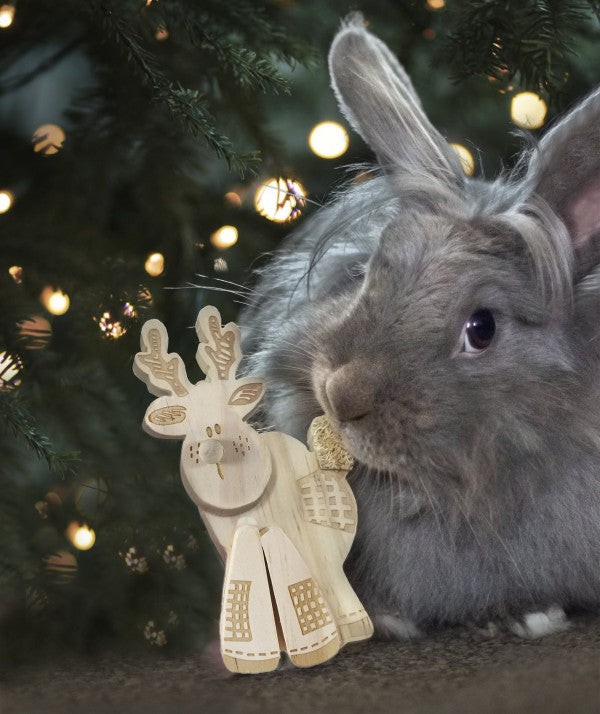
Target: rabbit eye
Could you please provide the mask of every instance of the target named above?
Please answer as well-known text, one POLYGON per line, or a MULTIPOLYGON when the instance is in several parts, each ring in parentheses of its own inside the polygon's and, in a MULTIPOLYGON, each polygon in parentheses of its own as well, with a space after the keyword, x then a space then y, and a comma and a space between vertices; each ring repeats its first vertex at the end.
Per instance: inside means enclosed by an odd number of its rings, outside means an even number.
POLYGON ((494 337, 496 330, 496 325, 494 317, 491 311, 487 309, 480 309, 473 313, 465 325, 462 349, 463 352, 472 353, 480 352, 486 349, 491 343, 494 337))

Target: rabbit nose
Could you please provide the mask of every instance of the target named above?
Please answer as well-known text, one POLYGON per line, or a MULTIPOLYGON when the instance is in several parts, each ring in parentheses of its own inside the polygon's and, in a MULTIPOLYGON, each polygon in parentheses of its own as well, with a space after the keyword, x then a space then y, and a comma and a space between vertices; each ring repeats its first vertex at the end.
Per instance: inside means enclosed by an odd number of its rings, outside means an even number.
POLYGON ((337 368, 325 379, 325 393, 330 407, 335 417, 341 422, 356 420, 370 413, 374 406, 374 391, 373 386, 368 379, 368 372, 364 365, 357 362, 349 362, 337 368))
POLYGON ((214 464, 218 463, 221 461, 224 452, 222 444, 217 439, 209 439, 204 441, 203 441, 199 448, 199 456, 205 463, 214 464))

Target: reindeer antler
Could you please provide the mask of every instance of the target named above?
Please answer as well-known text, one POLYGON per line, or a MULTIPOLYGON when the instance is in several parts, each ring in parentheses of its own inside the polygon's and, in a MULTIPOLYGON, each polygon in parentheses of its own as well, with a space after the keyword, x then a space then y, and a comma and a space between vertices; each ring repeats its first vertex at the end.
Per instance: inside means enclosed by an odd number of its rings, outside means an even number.
POLYGON ((184 363, 178 354, 167 354, 168 338, 165 326, 158 320, 153 319, 146 322, 142 328, 140 342, 143 351, 135 354, 133 370, 137 377, 146 383, 149 391, 156 396, 167 394, 183 397, 189 393, 190 384, 187 378, 184 363), (160 382, 165 383, 167 387, 161 386, 160 382))
POLYGON ((206 306, 200 311, 196 323, 196 329, 200 342, 196 357, 198 363, 208 380, 215 376, 218 380, 225 381, 230 379, 231 368, 235 379, 235 371, 242 357, 240 346, 240 335, 239 328, 233 323, 229 323, 222 328, 220 312, 213 306, 206 306))

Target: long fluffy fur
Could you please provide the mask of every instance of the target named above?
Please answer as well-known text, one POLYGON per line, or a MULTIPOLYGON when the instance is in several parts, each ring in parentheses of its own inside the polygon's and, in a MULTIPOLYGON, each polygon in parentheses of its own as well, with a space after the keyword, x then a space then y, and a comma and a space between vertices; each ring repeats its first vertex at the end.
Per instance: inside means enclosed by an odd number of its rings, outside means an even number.
POLYGON ((246 370, 269 380, 263 407, 264 423, 303 439, 312 417, 328 411, 359 464, 351 477, 359 507, 359 531, 347 566, 351 580, 373 615, 398 614, 410 629, 512 616, 551 606, 597 608, 600 604, 600 388, 600 326, 595 318, 600 306, 600 281, 594 257, 595 234, 573 243, 569 225, 572 196, 600 174, 600 158, 582 163, 581 141, 595 141, 592 154, 600 156, 600 100, 589 100, 573 112, 573 132, 568 117, 523 162, 528 169, 490 182, 465 180, 440 136, 428 123, 406 75, 382 44, 352 19, 334 39, 330 61, 334 88, 342 109, 374 149, 383 168, 369 180, 350 187, 303 224, 260 275, 257 292, 241 318, 246 370), (498 328, 491 347, 472 358, 458 349, 466 320, 479 308, 491 309, 498 328), (358 418, 345 418, 330 396, 332 379, 358 403, 358 418), (371 122, 371 107, 377 110, 377 122, 371 122))

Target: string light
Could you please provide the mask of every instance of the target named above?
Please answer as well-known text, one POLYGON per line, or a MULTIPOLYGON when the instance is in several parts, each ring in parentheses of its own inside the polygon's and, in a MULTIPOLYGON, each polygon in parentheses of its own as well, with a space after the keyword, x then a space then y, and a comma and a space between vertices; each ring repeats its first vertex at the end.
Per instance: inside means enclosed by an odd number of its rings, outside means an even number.
POLYGON ((16 266, 12 266, 7 270, 16 283, 18 284, 22 283, 23 268, 15 265, 16 266))
POLYGON ((427 0, 427 4, 430 10, 439 10, 445 7, 445 0, 427 0))
POLYGON ((225 225, 220 228, 211 235, 210 239, 212 244, 217 248, 222 250, 232 246, 238 241, 238 232, 236 227, 229 225, 225 225))
POLYGON ((42 292, 39 299, 49 312, 57 316, 65 313, 70 308, 70 299, 68 295, 59 290, 54 290, 52 287, 48 286, 42 292))
POLYGON ((9 27, 12 23, 14 18, 15 12, 15 7, 11 4, 5 4, 0 7, 0 28, 5 29, 9 27))
POLYGON ((158 276, 163 273, 164 269, 164 258, 163 254, 157 252, 149 255, 145 263, 145 269, 148 274, 154 277, 158 276))
POLYGON ((271 221, 282 222, 293 220, 299 216, 305 203, 306 190, 299 182, 289 179, 271 178, 258 188, 255 195, 255 209, 263 216, 271 221))
POLYGON ((8 211, 11 207, 13 203, 13 198, 12 194, 8 191, 2 190, 4 191, 0 191, 0 214, 8 211))
POLYGON ((65 139, 65 133, 60 126, 52 124, 48 124, 39 127, 33 134, 32 141, 35 153, 40 153, 44 155, 52 155, 57 153, 60 149, 65 139))
POLYGON ((216 273, 217 272, 227 272, 228 268, 228 265, 225 259, 221 257, 217 257, 214 261, 213 267, 216 273))
POLYGON ((13 389, 21 384, 20 374, 23 367, 22 361, 18 355, 11 354, 5 350, 0 353, 0 391, 8 391, 13 389))
POLYGON ((530 129, 535 129, 541 127, 544 123, 547 110, 547 106, 543 99, 533 92, 523 92, 514 96, 511 103, 511 117, 514 123, 523 128, 530 129))
POLYGON ((340 156, 347 150, 349 143, 348 133, 339 123, 328 121, 316 125, 312 130, 309 136, 309 145, 312 151, 319 157, 332 159, 340 156))
POLYGON ((94 545, 96 537, 94 531, 85 525, 81 525, 76 522, 72 522, 68 527, 66 533, 67 537, 76 548, 80 550, 88 550, 94 545))
POLYGON ((468 176, 472 176, 474 172, 474 160, 472 154, 467 148, 460 144, 454 143, 449 143, 450 146, 457 154, 464 172, 468 176))

